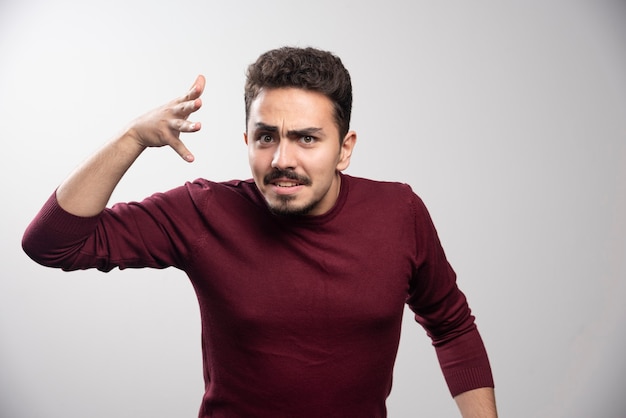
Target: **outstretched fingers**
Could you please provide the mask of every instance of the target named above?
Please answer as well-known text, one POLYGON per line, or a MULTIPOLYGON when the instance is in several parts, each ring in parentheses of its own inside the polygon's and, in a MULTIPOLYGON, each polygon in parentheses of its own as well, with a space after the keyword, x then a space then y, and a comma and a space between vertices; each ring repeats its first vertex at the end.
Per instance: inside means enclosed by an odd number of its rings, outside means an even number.
POLYGON ((170 147, 187 162, 193 162, 195 158, 193 155, 185 145, 180 139, 177 138, 170 142, 170 147))
POLYGON ((167 141, 168 145, 176 151, 185 161, 192 162, 195 158, 179 137, 179 133, 184 132, 195 132, 201 129, 201 124, 198 122, 194 122, 183 119, 172 119, 168 121, 169 128, 171 135, 167 141))
POLYGON ((169 125, 170 129, 176 132, 195 132, 199 130, 201 126, 200 122, 195 122, 189 121, 185 119, 173 119, 169 121, 169 125))
POLYGON ((169 124, 170 130, 176 133, 171 139, 169 145, 186 161, 191 162, 195 159, 193 155, 179 138, 177 133, 184 132, 195 132, 201 129, 201 123, 189 121, 187 119, 190 114, 198 110, 203 105, 200 97, 203 93, 206 82, 204 76, 199 75, 192 86, 188 93, 177 101, 177 103, 172 110, 177 119, 170 119, 169 124))
POLYGON ((202 106, 202 102, 200 98, 179 102, 174 105, 172 110, 175 115, 183 118, 187 118, 190 114, 198 110, 202 106))
POLYGON ((199 98, 202 94, 204 90, 206 82, 204 75, 198 75, 187 94, 181 98, 181 101, 192 101, 199 98))

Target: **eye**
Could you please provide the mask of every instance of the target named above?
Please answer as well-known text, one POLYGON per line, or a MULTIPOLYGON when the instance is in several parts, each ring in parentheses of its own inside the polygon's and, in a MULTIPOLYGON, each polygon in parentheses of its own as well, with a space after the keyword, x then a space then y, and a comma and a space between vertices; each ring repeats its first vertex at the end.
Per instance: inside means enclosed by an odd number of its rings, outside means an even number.
POLYGON ((301 142, 305 144, 312 144, 315 142, 316 138, 312 136, 304 136, 301 138, 301 142))
POLYGON ((269 144, 273 142, 273 138, 271 135, 267 134, 263 134, 259 136, 258 141, 263 144, 269 144))

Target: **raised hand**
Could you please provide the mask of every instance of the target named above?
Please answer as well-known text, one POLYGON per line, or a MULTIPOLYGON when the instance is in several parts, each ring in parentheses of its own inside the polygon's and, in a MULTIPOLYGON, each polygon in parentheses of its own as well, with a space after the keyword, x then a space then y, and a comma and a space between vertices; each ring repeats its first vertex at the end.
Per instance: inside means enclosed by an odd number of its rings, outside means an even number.
POLYGON ((133 121, 127 130, 127 135, 135 139, 141 147, 155 147, 170 146, 184 159, 189 162, 193 161, 194 157, 179 137, 181 132, 197 132, 202 126, 199 122, 193 122, 188 120, 189 115, 198 110, 202 104, 200 97, 205 87, 205 76, 199 75, 187 94, 149 112, 133 121))
POLYGON ((200 129, 200 123, 188 121, 189 115, 199 109, 202 103, 200 98, 205 86, 205 78, 199 75, 189 92, 184 96, 174 100, 136 119, 118 136, 114 138, 77 168, 57 189, 56 196, 59 204, 67 211, 78 216, 94 216, 103 210, 114 189, 125 173, 144 150, 148 147, 170 146, 184 159, 189 162, 193 161, 194 157, 179 138, 180 132, 194 132, 200 129))

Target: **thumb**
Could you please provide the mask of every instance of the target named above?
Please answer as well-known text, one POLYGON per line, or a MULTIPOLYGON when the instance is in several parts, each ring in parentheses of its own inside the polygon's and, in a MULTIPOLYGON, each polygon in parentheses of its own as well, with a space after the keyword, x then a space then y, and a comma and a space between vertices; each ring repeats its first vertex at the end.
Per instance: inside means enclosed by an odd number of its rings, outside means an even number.
POLYGON ((186 161, 191 163, 195 160, 194 156, 180 139, 176 138, 168 145, 178 154, 186 161))

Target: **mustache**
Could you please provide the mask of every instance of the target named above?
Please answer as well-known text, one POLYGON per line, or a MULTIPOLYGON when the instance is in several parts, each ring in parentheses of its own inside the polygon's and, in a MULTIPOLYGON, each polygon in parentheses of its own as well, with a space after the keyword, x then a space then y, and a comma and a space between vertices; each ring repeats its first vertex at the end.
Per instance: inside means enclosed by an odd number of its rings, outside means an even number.
POLYGON ((311 180, 307 177, 299 175, 293 170, 289 170, 275 169, 270 173, 265 176, 263 180, 264 184, 268 184, 274 180, 281 179, 287 179, 296 181, 298 183, 305 185, 311 185, 311 180))

